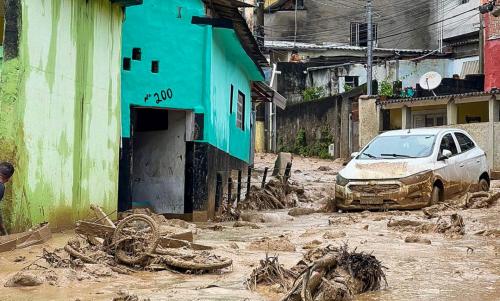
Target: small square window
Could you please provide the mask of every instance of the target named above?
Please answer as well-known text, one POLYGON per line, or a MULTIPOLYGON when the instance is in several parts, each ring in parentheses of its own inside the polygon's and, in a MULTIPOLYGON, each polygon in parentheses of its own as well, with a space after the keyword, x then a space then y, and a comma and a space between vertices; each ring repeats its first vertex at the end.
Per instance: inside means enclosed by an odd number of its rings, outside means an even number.
POLYGON ((142 57, 142 53, 141 48, 133 48, 132 54, 132 58, 133 60, 137 60, 140 61, 142 57))
POLYGON ((131 59, 127 57, 126 57, 124 58, 123 59, 123 70, 130 71, 131 69, 131 59))
POLYGON ((159 73, 159 61, 155 60, 156 61, 152 61, 151 70, 152 73, 159 73))

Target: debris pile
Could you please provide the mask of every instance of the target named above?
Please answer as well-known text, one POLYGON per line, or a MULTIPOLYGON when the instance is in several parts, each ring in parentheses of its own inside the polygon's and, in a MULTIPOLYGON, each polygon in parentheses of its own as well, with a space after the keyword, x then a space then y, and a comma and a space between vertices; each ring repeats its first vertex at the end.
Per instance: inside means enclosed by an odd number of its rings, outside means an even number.
POLYGON ((271 257, 266 254, 265 259, 260 261, 260 266, 254 269, 252 273, 246 282, 247 287, 251 290, 255 290, 257 287, 257 285, 277 286, 282 293, 286 292, 292 287, 294 280, 299 276, 292 271, 285 268, 280 264, 277 256, 271 257))
POLYGON ((449 215, 449 220, 440 215, 435 223, 428 221, 423 221, 403 219, 397 220, 389 220, 387 224, 387 228, 393 228, 397 230, 402 232, 425 233, 440 233, 449 236, 465 235, 465 225, 462 216, 456 213, 453 214, 449 215))
POLYGON ((444 220, 440 217, 437 222, 436 225, 434 232, 446 234, 451 235, 464 235, 465 233, 465 225, 463 219, 459 214, 455 213, 455 214, 450 215, 450 220, 448 221, 444 220))
POLYGON ((295 216, 309 215, 314 213, 319 212, 319 210, 312 208, 297 207, 289 210, 288 215, 296 217, 295 216))
POLYGON ((264 188, 260 188, 256 186, 251 186, 250 191, 245 200, 238 204, 239 209, 244 210, 255 210, 282 209, 295 207, 299 201, 299 195, 304 195, 304 189, 298 186, 283 182, 276 179, 271 180, 265 184, 264 188))
POLYGON ((494 192, 477 192, 473 193, 467 193, 464 197, 464 203, 463 208, 466 209, 471 209, 488 208, 492 206, 496 202, 500 199, 500 192, 492 193, 494 192))
POLYGON ((222 222, 235 221, 240 219, 241 212, 240 212, 239 208, 235 208, 230 204, 226 202, 224 202, 219 210, 220 214, 217 215, 214 221, 218 222, 222 222))
POLYGON ((346 244, 339 248, 330 246, 309 251, 299 263, 290 270, 286 269, 278 263, 276 259, 267 257, 262 261, 260 266, 254 270, 247 283, 250 283, 250 287, 258 285, 272 285, 278 283, 284 288, 290 287, 281 301, 304 301, 308 300, 335 301, 351 300, 353 296, 365 292, 379 290, 384 281, 387 285, 382 264, 372 255, 361 252, 349 251, 346 244))
MULTIPOLYGON (((44 250, 41 258, 53 268, 85 269, 90 266, 100 266, 110 273, 129 274, 138 270, 154 270, 167 269, 185 272, 204 272, 223 269, 232 265, 232 260, 214 255, 208 252, 210 247, 199 245, 192 242, 194 228, 191 224, 177 220, 167 220, 162 216, 147 212, 140 214, 132 212, 122 215, 123 219, 119 220, 116 225, 109 219, 99 207, 92 207, 97 217, 97 221, 78 221, 75 231, 79 236, 69 240, 64 249, 51 252, 44 250)), ((26 268, 31 268, 38 263, 33 263, 26 268)))
POLYGON ((295 246, 288 238, 284 236, 279 236, 281 237, 269 238, 267 237, 251 242, 248 248, 249 250, 272 251, 292 252, 296 250, 295 246))

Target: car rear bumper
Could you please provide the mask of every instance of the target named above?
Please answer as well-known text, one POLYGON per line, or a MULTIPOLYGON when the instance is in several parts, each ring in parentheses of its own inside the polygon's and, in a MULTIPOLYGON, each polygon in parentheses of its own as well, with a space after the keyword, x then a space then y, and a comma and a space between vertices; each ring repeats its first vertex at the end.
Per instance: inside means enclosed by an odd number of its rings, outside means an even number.
POLYGON ((428 205, 431 197, 432 189, 432 182, 430 178, 418 183, 406 184, 397 180, 358 181, 351 181, 345 186, 336 185, 335 193, 336 205, 338 209, 349 210, 370 210, 393 209, 418 209, 428 205))

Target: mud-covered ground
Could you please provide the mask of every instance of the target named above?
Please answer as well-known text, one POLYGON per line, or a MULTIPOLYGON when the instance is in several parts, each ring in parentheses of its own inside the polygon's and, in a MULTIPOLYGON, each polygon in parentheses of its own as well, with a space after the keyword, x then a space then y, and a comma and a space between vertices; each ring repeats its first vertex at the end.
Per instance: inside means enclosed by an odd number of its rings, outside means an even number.
MULTIPOLYGON (((206 229, 211 223, 197 225, 196 242, 216 247, 214 253, 232 258, 234 263, 232 269, 211 274, 197 275, 186 275, 169 271, 149 272, 139 272, 129 276, 99 272, 82 274, 78 271, 54 269, 55 279, 52 283, 30 288, 9 288, 2 286, 11 275, 25 267, 39 256, 44 248, 51 249, 64 246, 73 233, 56 233, 48 243, 26 249, 0 254, 0 300, 112 300, 121 289, 137 295, 139 299, 162 300, 279 300, 280 296, 274 288, 260 289, 254 292, 247 289, 244 282, 266 253, 279 256, 279 261, 287 267, 293 266, 310 247, 330 244, 339 245, 345 242, 361 251, 371 252, 385 265, 388 287, 380 291, 357 296, 356 300, 500 300, 500 242, 498 234, 500 227, 500 206, 499 202, 489 209, 450 210, 438 211, 434 219, 427 219, 422 211, 339 213, 318 213, 302 216, 290 217, 287 210, 260 213, 267 222, 259 224, 261 228, 239 227, 234 229, 233 222, 221 223, 222 229, 217 231, 206 229), (434 224, 438 219, 447 220, 453 212, 462 215, 465 226, 465 235, 452 235, 425 231, 420 228, 388 227, 388 221, 409 220, 434 224), (416 234, 422 242, 406 243, 405 238, 416 234), (489 230, 488 235, 480 234, 482 230, 489 230), (16 262, 21 256, 25 256, 24 260, 16 262)), ((299 204, 303 207, 321 208, 333 195, 333 188, 336 172, 342 167, 340 163, 324 160, 295 157, 291 180, 304 185, 309 202, 299 204)), ((258 156, 256 158, 256 168, 273 167, 274 155, 258 156)), ((495 190, 500 188, 499 182, 494 182, 495 190)))

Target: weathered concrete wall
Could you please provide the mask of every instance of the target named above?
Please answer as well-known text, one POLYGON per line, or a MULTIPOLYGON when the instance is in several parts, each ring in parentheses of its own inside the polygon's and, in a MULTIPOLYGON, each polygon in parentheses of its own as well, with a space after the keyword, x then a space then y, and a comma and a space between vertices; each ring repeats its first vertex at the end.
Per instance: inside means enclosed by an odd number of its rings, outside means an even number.
POLYGON ((363 96, 359 98, 359 147, 362 148, 368 144, 371 140, 379 134, 380 128, 380 112, 378 107, 376 103, 376 98, 363 96))
POLYGON ((313 145, 327 134, 332 136, 334 141, 340 139, 338 133, 340 129, 340 111, 337 107, 338 101, 337 97, 330 97, 319 100, 303 103, 288 105, 286 109, 277 111, 277 132, 278 150, 293 152, 295 147, 298 134, 301 130, 304 132, 306 145, 313 145))
POLYGON ((495 172, 500 172, 500 122, 483 122, 479 123, 461 124, 457 124, 450 126, 442 126, 445 127, 451 127, 465 130, 470 134, 479 146, 479 147, 485 151, 490 169, 495 172))
MULTIPOLYGON (((399 5, 390 0, 373 1, 374 9, 374 22, 378 24, 378 47, 391 48, 426 49, 435 49, 437 45, 437 27, 428 27, 424 25, 436 21, 437 1, 420 0, 412 1, 410 5, 404 3, 399 5), (390 35, 408 30, 414 30, 408 33, 395 36, 390 35)), ((332 42, 350 44, 350 22, 366 23, 365 6, 361 3, 347 2, 342 5, 323 1, 304 1, 305 10, 298 10, 297 27, 297 42, 313 43, 332 42)), ((294 10, 265 13, 266 39, 275 40, 293 41, 294 31, 294 10)))
MULTIPOLYGON (((2 205, 3 213, 10 228, 16 230, 25 229, 35 223, 49 221, 54 228, 72 225, 75 219, 87 216, 90 203, 101 205, 106 212, 111 212, 117 208, 118 157, 120 136, 120 64, 122 9, 106 0, 87 1, 83 0, 45 0, 12 0, 6 10, 6 19, 18 19, 19 42, 18 53, 12 48, 6 56, 1 74, 0 108, 0 159, 13 162, 17 169, 2 205), (20 10, 13 10, 17 4, 20 10)), ((7 31, 6 39, 15 40, 16 32, 7 31)))
MULTIPOLYGON (((345 92, 345 76, 358 77, 358 85, 364 85, 367 81, 366 68, 364 64, 355 64, 315 70, 313 69, 307 70, 312 64, 283 62, 277 64, 277 70, 281 72, 277 77, 277 90, 288 99, 288 103, 297 103, 302 101, 302 92, 309 87, 322 87, 325 94, 324 96, 331 96, 336 94, 345 92)), ((397 80, 401 80, 404 87, 411 87, 415 88, 422 75, 430 71, 434 71, 440 73, 443 77, 450 78, 455 74, 461 74, 463 63, 471 61, 477 61, 479 57, 471 57, 463 59, 428 59, 421 61, 400 60, 399 63, 393 60, 375 64, 373 70, 373 78, 378 82, 387 81, 392 82, 397 80)))
POLYGON ((335 148, 335 158, 341 157, 345 158, 349 157, 350 153, 357 150, 358 143, 353 141, 358 136, 357 108, 355 112, 353 103, 357 98, 361 92, 362 88, 358 88, 348 93, 320 99, 312 101, 288 105, 285 110, 278 110, 277 115, 277 130, 278 150, 282 151, 298 153, 304 155, 313 156, 328 157, 328 148, 330 144, 334 144, 335 148), (350 113, 356 115, 353 122, 350 121, 350 113))
POLYGON ((462 5, 460 1, 450 1, 442 0, 443 6, 439 12, 437 20, 441 20, 457 15, 457 17, 442 22, 443 28, 443 38, 445 39, 475 32, 478 32, 479 28, 478 24, 480 19, 476 9, 475 11, 468 11, 470 10, 479 7, 481 0, 470 0, 462 5))
POLYGON ((493 133, 494 137, 492 145, 493 147, 492 154, 493 152, 493 162, 492 169, 500 175, 500 122, 494 122, 493 133))

